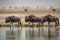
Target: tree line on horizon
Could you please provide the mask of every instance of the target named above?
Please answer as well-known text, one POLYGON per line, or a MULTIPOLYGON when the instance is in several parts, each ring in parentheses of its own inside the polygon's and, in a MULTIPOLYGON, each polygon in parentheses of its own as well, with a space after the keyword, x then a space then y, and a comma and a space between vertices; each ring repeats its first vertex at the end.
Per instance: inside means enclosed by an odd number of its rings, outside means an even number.
MULTIPOLYGON (((8 9, 21 9, 21 8, 25 10, 26 12, 28 8, 29 9, 31 8, 29 7, 24 7, 26 6, 18 7, 17 6, 15 7, 9 6, 8 9)), ((55 7, 54 9, 51 5, 50 8, 51 9, 53 10, 51 11, 55 11, 55 7)), ((6 7, 4 6, 0 9, 6 9, 6 7)), ((38 6, 36 6, 36 9, 38 9, 41 7, 38 6)), ((45 8, 45 6, 40 6, 42 7, 41 8, 45 8)))

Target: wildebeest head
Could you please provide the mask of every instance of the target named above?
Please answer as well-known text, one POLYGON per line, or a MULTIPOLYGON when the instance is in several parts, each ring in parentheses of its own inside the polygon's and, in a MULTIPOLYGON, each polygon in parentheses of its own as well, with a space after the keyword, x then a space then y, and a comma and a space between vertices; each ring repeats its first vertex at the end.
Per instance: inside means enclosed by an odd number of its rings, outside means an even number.
POLYGON ((10 16, 6 18, 5 23, 9 23, 11 21, 11 17, 10 16))
POLYGON ((29 16, 26 16, 25 18, 25 22, 28 22, 30 20, 29 16))
POLYGON ((32 21, 32 19, 36 16, 32 15, 27 16, 25 18, 25 22, 32 21))

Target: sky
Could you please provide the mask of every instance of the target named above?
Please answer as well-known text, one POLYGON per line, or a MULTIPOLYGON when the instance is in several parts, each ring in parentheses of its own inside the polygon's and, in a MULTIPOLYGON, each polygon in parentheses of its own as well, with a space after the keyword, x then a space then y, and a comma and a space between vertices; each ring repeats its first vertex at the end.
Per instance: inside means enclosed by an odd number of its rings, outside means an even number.
POLYGON ((10 6, 13 8, 16 7, 20 7, 24 6, 27 7, 31 7, 35 8, 37 6, 44 8, 48 8, 52 6, 54 8, 60 8, 60 0, 0 0, 0 8, 4 7, 3 6, 7 8, 10 6))

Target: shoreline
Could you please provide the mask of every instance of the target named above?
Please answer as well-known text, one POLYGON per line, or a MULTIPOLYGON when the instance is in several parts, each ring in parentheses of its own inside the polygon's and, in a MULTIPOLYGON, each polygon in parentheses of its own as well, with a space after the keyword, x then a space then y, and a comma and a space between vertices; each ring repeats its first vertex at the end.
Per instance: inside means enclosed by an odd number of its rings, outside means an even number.
MULTIPOLYGON (((36 24, 32 25, 27 24, 23 25, 18 25, 20 26, 16 25, 12 25, 14 26, 8 25, 4 24, 6 25, 1 25, 0 23, 0 27, 42 27, 41 25, 34 25, 36 24)), ((53 27, 57 27, 54 25, 43 25, 43 27, 47 27, 49 26, 50 27, 55 26, 53 27)), ((59 26, 60 26, 60 25, 59 24, 59 26)))

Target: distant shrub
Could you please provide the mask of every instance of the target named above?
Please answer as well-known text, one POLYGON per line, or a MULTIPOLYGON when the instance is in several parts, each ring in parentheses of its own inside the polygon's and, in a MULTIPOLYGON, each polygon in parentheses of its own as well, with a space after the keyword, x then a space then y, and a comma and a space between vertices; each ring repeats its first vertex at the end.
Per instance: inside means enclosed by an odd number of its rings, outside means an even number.
POLYGON ((2 27, 1 23, 0 26, 1 27, 2 27))
POLYGON ((28 11, 26 8, 24 11, 28 11))
POLYGON ((57 10, 53 9, 51 10, 55 11, 57 10))

